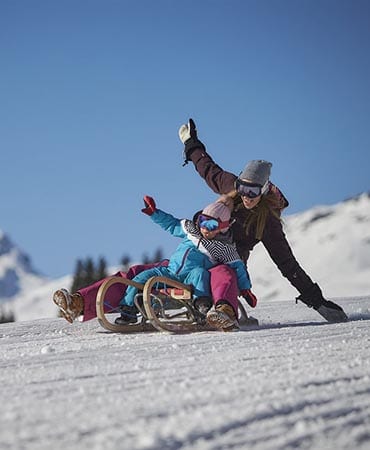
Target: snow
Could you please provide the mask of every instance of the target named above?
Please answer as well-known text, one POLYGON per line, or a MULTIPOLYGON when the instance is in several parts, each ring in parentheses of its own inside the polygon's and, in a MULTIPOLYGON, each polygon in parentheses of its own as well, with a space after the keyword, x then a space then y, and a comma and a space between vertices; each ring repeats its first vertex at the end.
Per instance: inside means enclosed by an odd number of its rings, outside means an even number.
POLYGON ((34 320, 40 318, 53 318, 58 316, 58 310, 52 301, 53 293, 54 292, 62 287, 70 287, 72 283, 72 276, 67 275, 65 277, 50 281, 47 282, 34 288, 29 288, 23 291, 23 295, 19 296, 16 300, 9 302, 11 305, 17 321, 21 321, 34 320))
POLYGON ((328 324, 313 310, 292 301, 260 302, 253 314, 262 323, 259 328, 236 333, 204 332, 177 335, 164 333, 111 334, 102 329, 96 320, 71 325, 62 319, 41 319, 0 325, 1 382, 0 407, 1 426, 0 449, 141 449, 184 450, 259 449, 263 450, 312 449, 370 449, 370 296, 337 299, 350 316, 350 323, 328 324))

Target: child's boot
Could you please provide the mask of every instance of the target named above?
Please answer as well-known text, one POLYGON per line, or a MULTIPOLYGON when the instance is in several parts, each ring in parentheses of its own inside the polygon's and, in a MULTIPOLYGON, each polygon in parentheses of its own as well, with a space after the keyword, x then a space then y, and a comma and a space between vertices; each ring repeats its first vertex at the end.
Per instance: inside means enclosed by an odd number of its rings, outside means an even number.
POLYGON ((131 323, 136 323, 137 319, 138 309, 134 306, 125 305, 121 305, 119 309, 121 316, 115 319, 115 324, 121 325, 125 325, 131 323))
POLYGON ((194 308, 200 313, 205 316, 206 316, 207 312, 211 309, 213 303, 211 298, 206 296, 202 296, 202 297, 195 298, 193 301, 194 308))
POLYGON ((212 327, 225 331, 237 331, 240 329, 238 321, 235 312, 233 308, 230 304, 225 301, 222 301, 208 311, 206 318, 208 324, 212 327))

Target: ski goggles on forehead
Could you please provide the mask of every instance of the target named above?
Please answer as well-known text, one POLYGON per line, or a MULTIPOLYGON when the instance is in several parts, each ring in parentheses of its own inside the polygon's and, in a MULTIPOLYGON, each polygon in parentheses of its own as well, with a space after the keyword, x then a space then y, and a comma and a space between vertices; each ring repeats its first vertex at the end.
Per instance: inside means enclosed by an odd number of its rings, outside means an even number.
POLYGON ((235 186, 236 190, 239 195, 253 199, 261 195, 262 193, 262 186, 249 183, 242 180, 238 178, 235 182, 235 186))
POLYGON ((221 220, 202 214, 198 215, 197 223, 200 228, 208 229, 206 230, 210 231, 214 231, 224 229, 229 227, 231 222, 227 221, 223 222, 221 220))

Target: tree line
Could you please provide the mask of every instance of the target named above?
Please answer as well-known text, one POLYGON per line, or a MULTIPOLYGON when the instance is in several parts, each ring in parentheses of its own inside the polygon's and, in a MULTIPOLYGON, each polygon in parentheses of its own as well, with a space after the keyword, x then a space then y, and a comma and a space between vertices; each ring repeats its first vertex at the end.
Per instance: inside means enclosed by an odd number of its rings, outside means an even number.
MULTIPOLYGON (((107 273, 107 264, 104 257, 99 257, 95 263, 92 257, 87 257, 86 259, 77 259, 73 277, 72 284, 70 290, 73 293, 80 289, 112 274, 107 273)), ((149 256, 147 253, 143 254, 141 262, 143 264, 148 264, 164 260, 162 248, 158 248, 154 253, 153 256, 149 256)), ((120 270, 127 271, 133 261, 130 256, 126 254, 120 260, 120 270)))

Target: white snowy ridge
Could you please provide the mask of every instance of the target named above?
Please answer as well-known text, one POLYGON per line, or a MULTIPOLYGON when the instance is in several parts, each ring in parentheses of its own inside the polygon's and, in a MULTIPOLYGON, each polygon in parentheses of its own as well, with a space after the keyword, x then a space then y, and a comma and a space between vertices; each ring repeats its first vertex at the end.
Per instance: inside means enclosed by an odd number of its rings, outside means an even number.
MULTIPOLYGON (((317 206, 302 213, 283 217, 286 235, 296 257, 300 264, 314 281, 318 282, 327 297, 359 296, 370 295, 370 193, 364 193, 356 197, 332 206, 317 206)), ((259 298, 265 300, 285 300, 297 296, 297 291, 281 275, 261 244, 255 247, 249 259, 249 270, 251 274, 253 289, 259 298)))

